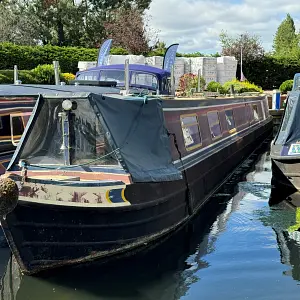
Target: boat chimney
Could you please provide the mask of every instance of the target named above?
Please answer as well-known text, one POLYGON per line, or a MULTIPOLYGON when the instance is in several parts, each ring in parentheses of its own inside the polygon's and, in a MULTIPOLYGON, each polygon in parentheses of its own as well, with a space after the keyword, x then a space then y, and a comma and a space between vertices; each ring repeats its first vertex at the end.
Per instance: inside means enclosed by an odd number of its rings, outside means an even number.
POLYGON ((127 59, 126 58, 124 67, 125 69, 125 95, 128 95, 129 93, 129 84, 130 80, 129 71, 129 59, 127 59))
POLYGON ((19 84, 18 79, 18 69, 17 65, 14 65, 14 84, 19 84))
POLYGON ((55 81, 55 85, 60 85, 59 69, 59 62, 57 61, 53 61, 54 71, 55 81))

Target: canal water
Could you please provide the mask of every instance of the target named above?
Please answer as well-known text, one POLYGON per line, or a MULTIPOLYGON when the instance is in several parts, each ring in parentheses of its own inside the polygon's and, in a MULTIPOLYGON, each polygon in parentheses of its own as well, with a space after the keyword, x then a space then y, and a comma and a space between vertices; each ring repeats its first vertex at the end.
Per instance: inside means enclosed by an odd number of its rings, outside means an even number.
POLYGON ((234 174, 230 180, 213 196, 208 206, 186 226, 158 245, 153 246, 148 250, 106 265, 93 264, 88 266, 68 268, 35 277, 22 276, 14 259, 10 258, 9 250, 3 244, 0 253, 1 257, 0 270, 2 274, 0 299, 37 300, 59 299, 86 300, 102 299, 113 300, 131 300, 219 299, 225 300, 258 299, 300 299, 300 235, 298 229, 300 225, 299 215, 296 208, 284 202, 275 206, 269 206, 271 171, 271 162, 267 145, 262 152, 253 154, 234 174))

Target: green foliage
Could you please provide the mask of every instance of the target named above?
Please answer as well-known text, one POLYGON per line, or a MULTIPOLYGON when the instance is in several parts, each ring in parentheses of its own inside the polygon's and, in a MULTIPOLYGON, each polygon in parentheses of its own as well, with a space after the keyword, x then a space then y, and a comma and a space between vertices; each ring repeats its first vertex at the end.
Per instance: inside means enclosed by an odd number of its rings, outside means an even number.
POLYGON ((206 88, 208 91, 213 92, 217 92, 217 91, 221 94, 226 94, 226 91, 223 87, 219 82, 218 82, 213 81, 209 82, 206 88))
MULTIPOLYGON (((138 10, 140 16, 144 15, 144 10, 149 8, 151 0, 87 0, 83 1, 65 0, 9 0, 0 1, 0 41, 9 41, 18 44, 34 45, 39 43, 63 46, 83 46, 94 47, 102 42, 110 34, 104 29, 104 24, 110 19, 114 18, 114 10, 122 8, 128 10, 133 7, 138 10)), ((119 41, 115 40, 116 44, 119 41)))
POLYGON ((282 82, 289 79, 294 77, 295 73, 298 73, 300 68, 300 61, 293 57, 274 57, 269 55, 259 59, 251 61, 245 61, 243 64, 243 72, 246 77, 250 82, 254 82, 259 85, 265 90, 271 90, 275 88, 278 89, 282 82))
POLYGON ((263 92, 262 88, 254 84, 247 81, 245 81, 241 82, 236 79, 224 83, 223 87, 226 92, 229 92, 230 90, 230 86, 233 85, 234 87, 235 92, 239 93, 250 92, 263 92))
POLYGON ((293 55, 297 52, 298 48, 299 37, 298 37, 296 33, 294 21, 290 15, 291 14, 287 14, 286 18, 283 21, 279 26, 276 33, 274 38, 273 47, 275 51, 275 55, 280 56, 289 56, 293 55))
POLYGON ((47 64, 43 64, 45 65, 39 65, 31 71, 35 78, 37 79, 39 83, 46 84, 54 84, 55 82, 54 69, 53 65, 47 64))
POLYGON ((24 84, 35 84, 39 83, 38 79, 36 78, 35 77, 32 71, 28 70, 20 70, 18 73, 18 79, 24 84))
POLYGON ((75 75, 71 73, 61 73, 60 76, 60 80, 66 83, 67 84, 72 80, 76 79, 75 78, 75 75))
POLYGON ((263 57, 264 53, 264 48, 262 47, 260 38, 256 35, 252 35, 247 32, 237 36, 230 36, 226 31, 222 31, 220 35, 220 41, 222 48, 222 55, 227 56, 234 56, 239 62, 241 58, 241 47, 243 50, 243 60, 249 60, 257 59, 263 57))
MULTIPOLYGON (((59 60, 61 71, 75 73, 78 71, 78 61, 97 61, 98 49, 93 49, 74 47, 63 47, 47 45, 48 46, 20 46, 10 43, 0 43, 0 70, 13 69, 14 65, 17 65, 20 70, 30 70, 42 64, 52 64, 54 60, 59 60)), ((111 48, 111 54, 120 55, 128 54, 128 52, 121 48, 111 48)))
MULTIPOLYGON (((52 65, 38 65, 35 69, 31 70, 18 70, 18 79, 21 80, 22 84, 55 84, 54 73, 54 69, 52 65)), ((14 70, 0 70, 0 84, 12 84, 14 80, 14 70)), ((60 79, 68 84, 71 79, 72 81, 75 77, 75 75, 71 73, 60 73, 60 79)))
MULTIPOLYGON (((179 82, 179 89, 186 95, 190 95, 191 91, 191 89, 197 88, 198 86, 198 76, 190 73, 188 73, 181 76, 179 82)), ((201 90, 203 90, 206 84, 205 79, 202 77, 200 77, 200 86, 201 90)))
POLYGON ((0 84, 1 84, 9 83, 9 78, 6 76, 2 74, 1 73, 0 71, 0 84))
POLYGON ((127 55, 129 54, 127 50, 122 48, 123 47, 113 47, 115 48, 111 48, 110 53, 112 55, 127 55))
POLYGON ((280 85, 279 90, 283 93, 287 93, 287 92, 292 90, 293 86, 293 80, 287 80, 285 81, 280 85))

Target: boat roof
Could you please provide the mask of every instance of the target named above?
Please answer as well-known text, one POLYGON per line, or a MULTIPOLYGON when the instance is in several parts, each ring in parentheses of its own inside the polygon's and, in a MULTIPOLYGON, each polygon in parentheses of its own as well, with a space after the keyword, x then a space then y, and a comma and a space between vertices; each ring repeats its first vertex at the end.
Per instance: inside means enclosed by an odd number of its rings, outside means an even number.
MULTIPOLYGON (((137 71, 151 73, 156 75, 160 77, 167 76, 165 75, 169 76, 170 74, 170 72, 166 70, 147 65, 137 64, 129 64, 129 70, 132 71, 137 71)), ((123 70, 125 69, 125 65, 123 64, 112 64, 114 65, 109 65, 99 66, 87 69, 87 70, 77 72, 79 73, 87 71, 107 70, 123 70)))
POLYGON ((66 97, 86 95, 91 93, 98 94, 111 93, 115 93, 120 94, 120 89, 111 87, 90 86, 78 85, 41 85, 37 84, 33 85, 29 84, 22 84, 18 85, 10 84, 8 85, 4 84, 0 84, 0 96, 36 96, 40 95, 55 96, 66 97))
MULTIPOLYGON (((10 84, 8 85, 4 84, 0 84, 0 97, 20 97, 33 96, 37 97, 41 95, 45 97, 58 98, 86 98, 91 94, 104 95, 108 95, 112 98, 116 98, 126 100, 144 100, 143 96, 138 97, 134 96, 122 96, 120 93, 120 89, 112 87, 91 86, 79 85, 37 85, 39 84, 32 85, 22 84, 18 85, 10 84)), ((153 96, 152 98, 163 100, 162 101, 163 108, 178 108, 176 109, 184 108, 212 106, 221 105, 234 104, 261 100, 265 98, 265 95, 259 95, 257 96, 223 97, 220 97, 216 99, 212 98, 203 98, 199 97, 194 99, 168 98, 153 96)))

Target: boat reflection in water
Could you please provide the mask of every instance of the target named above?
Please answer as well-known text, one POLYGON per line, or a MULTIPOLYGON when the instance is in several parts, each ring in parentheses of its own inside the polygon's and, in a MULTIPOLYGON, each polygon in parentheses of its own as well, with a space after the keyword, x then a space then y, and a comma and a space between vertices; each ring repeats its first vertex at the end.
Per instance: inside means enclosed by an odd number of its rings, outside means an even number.
MULTIPOLYGON (((2 284, 1 299, 41 299, 45 300, 50 299, 115 299, 179 299, 188 293, 191 286, 200 279, 197 273, 200 269, 209 268, 209 263, 204 259, 207 254, 214 252, 218 238, 226 228, 227 221, 232 213, 239 209, 240 202, 246 194, 245 189, 239 189, 237 182, 246 180, 246 172, 253 166, 253 162, 258 156, 254 154, 242 165, 213 197, 213 201, 209 201, 206 206, 192 221, 168 238, 152 247, 148 247, 132 256, 124 257, 106 264, 95 263, 62 269, 58 272, 51 271, 38 277, 22 275, 13 257, 9 260, 2 284)), ((262 167, 262 164, 256 164, 256 169, 262 167)), ((247 175, 247 179, 252 176, 254 172, 247 175)))
POLYGON ((289 267, 288 271, 283 271, 283 275, 290 276, 295 280, 300 281, 300 193, 298 192, 291 194, 289 190, 287 192, 283 189, 280 190, 276 187, 271 190, 271 193, 269 202, 271 209, 267 215, 262 216, 261 220, 265 226, 272 227, 276 235, 278 247, 280 252, 281 263, 289 267))

